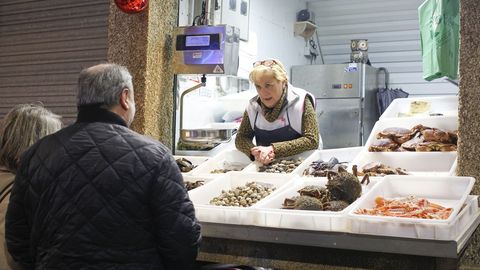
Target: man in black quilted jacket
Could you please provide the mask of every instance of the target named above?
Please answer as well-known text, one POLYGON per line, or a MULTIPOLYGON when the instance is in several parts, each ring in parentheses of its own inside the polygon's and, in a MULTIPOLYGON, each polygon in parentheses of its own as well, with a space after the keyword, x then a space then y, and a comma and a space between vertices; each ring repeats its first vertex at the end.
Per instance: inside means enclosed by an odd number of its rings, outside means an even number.
POLYGON ((7 247, 13 258, 27 269, 116 269, 173 269, 178 270, 191 269, 194 264, 200 240, 200 226, 195 218, 193 206, 184 187, 181 174, 173 158, 165 146, 154 140, 131 131, 128 127, 132 122, 135 112, 132 78, 126 68, 115 64, 102 64, 83 70, 80 74, 78 82, 78 117, 76 123, 36 143, 22 156, 20 168, 17 174, 6 218, 6 233, 7 247))

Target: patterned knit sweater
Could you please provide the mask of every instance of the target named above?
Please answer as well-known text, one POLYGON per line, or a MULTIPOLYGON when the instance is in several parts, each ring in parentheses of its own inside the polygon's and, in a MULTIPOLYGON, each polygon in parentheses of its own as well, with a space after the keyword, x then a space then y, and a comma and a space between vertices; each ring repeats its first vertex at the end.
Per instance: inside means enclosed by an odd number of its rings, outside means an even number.
MULTIPOLYGON (((278 158, 294 155, 309 150, 317 149, 319 145, 319 129, 314 108, 309 98, 306 98, 305 107, 304 105, 305 110, 302 119, 302 128, 303 136, 293 140, 274 143, 272 145, 274 149, 275 157, 278 158)), ((235 143, 238 150, 246 154, 252 161, 254 158, 250 153, 250 149, 255 146, 252 141, 254 136, 254 132, 251 126, 247 111, 245 111, 241 124, 237 133, 235 143)), ((281 111, 286 104, 286 100, 285 90, 275 108, 269 109, 262 105, 262 109, 266 119, 270 122, 276 121, 281 111)))

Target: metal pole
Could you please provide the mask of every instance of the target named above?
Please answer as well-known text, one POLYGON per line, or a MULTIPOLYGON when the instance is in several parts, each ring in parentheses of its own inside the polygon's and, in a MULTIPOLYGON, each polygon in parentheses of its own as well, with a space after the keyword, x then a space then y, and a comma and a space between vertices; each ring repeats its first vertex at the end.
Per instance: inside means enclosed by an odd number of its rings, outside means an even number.
POLYGON ((180 97, 180 130, 184 129, 183 128, 183 99, 185 95, 201 87, 205 86, 205 84, 204 83, 200 83, 188 89, 183 92, 182 93, 180 97))
POLYGON ((207 27, 209 23, 210 9, 209 11, 210 5, 210 0, 205 0, 205 16, 204 25, 207 25, 207 27))

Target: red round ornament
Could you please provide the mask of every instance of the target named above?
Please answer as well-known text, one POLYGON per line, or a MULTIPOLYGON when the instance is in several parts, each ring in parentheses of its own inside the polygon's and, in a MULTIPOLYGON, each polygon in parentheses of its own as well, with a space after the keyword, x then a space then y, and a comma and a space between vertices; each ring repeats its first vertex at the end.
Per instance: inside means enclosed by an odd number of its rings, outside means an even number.
POLYGON ((137 13, 143 11, 148 5, 148 0, 115 0, 115 3, 119 9, 126 13, 137 13))

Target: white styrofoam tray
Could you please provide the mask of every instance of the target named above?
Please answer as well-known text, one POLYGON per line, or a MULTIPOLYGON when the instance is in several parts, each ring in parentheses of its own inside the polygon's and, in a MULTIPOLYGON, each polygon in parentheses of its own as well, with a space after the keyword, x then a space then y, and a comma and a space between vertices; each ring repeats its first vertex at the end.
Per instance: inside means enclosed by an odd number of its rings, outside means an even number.
POLYGON ((449 172, 449 176, 456 176, 457 174, 456 175, 457 163, 458 157, 457 157, 454 162, 449 172))
POLYGON ((410 110, 410 106, 411 102, 416 101, 425 101, 430 103, 430 108, 427 115, 408 116, 411 117, 424 117, 431 113, 440 113, 446 116, 458 116, 458 96, 452 95, 450 96, 424 97, 412 98, 402 98, 394 99, 392 102, 380 117, 380 119, 389 118, 397 118, 399 113, 408 113, 410 110))
MULTIPOLYGON (((303 175, 304 171, 315 161, 321 161, 319 160, 328 161, 333 157, 337 158, 341 162, 345 162, 350 163, 361 151, 365 147, 346 147, 348 148, 327 149, 317 150, 312 154, 297 168, 300 174, 303 175)), ((308 177, 314 177, 309 175, 308 177)))
POLYGON ((353 232, 363 233, 374 232, 380 234, 398 234, 398 236, 412 237, 416 238, 419 234, 416 226, 404 226, 404 229, 397 232, 390 229, 399 223, 408 224, 449 224, 454 220, 465 201, 473 186, 475 179, 471 177, 437 176, 405 176, 387 175, 365 195, 360 198, 358 203, 348 214, 351 219, 352 227, 357 229, 353 232), (448 219, 442 220, 433 220, 427 219, 395 217, 366 215, 356 214, 355 211, 361 208, 372 209, 375 205, 375 198, 380 196, 386 199, 396 199, 408 197, 412 195, 418 198, 426 199, 441 206, 454 208, 448 219), (374 226, 375 222, 386 222, 393 224, 389 226, 374 226), (365 226, 366 222, 370 225, 365 226))
MULTIPOLYGON (((255 223, 261 226, 281 228, 287 228, 308 230, 349 232, 346 215, 352 207, 354 207, 358 199, 343 210, 338 212, 332 211, 292 210, 294 209, 282 209, 282 204, 286 198, 289 198, 300 195, 297 191, 308 185, 317 185, 325 187, 328 178, 322 177, 313 178, 309 177, 297 177, 292 185, 279 192, 267 199, 261 201, 254 207, 258 209, 256 217, 255 223)), ((362 185, 362 194, 364 194, 376 184, 375 178, 372 178, 370 184, 366 185, 362 185)))
POLYGON ((362 151, 351 163, 349 167, 351 172, 352 165, 357 165, 358 170, 361 171, 363 166, 371 162, 379 162, 393 168, 401 168, 406 170, 410 175, 429 175, 450 176, 457 156, 457 152, 372 152, 362 151))
MULTIPOLYGON (((182 158, 184 158, 190 161, 195 167, 194 169, 209 159, 209 157, 203 156, 187 156, 179 155, 175 155, 173 156, 175 160, 182 158)), ((186 175, 191 173, 191 171, 189 172, 182 172, 183 175, 186 175)))
MULTIPOLYGON (((302 159, 302 163, 291 172, 287 174, 287 173, 284 174, 289 175, 301 175, 303 171, 303 170, 300 169, 302 166, 306 161, 314 152, 313 150, 311 151, 306 151, 296 155, 280 158, 277 159, 284 160, 296 160, 300 157, 302 159)), ((258 170, 262 165, 259 161, 254 161, 242 171, 247 172, 265 174, 279 174, 277 173, 259 172, 258 170)))
POLYGON ((194 204, 197 218, 201 221, 206 222, 227 223, 232 224, 255 225, 255 204, 249 207, 217 206, 209 204, 210 200, 221 194, 222 190, 228 191, 237 187, 246 185, 247 182, 258 182, 271 184, 277 189, 268 196, 257 202, 257 204, 289 186, 294 182, 293 178, 286 175, 280 175, 262 174, 238 172, 229 172, 218 177, 204 185, 189 192, 190 198, 194 204))
POLYGON ((241 168, 242 170, 249 165, 252 161, 243 153, 235 149, 230 149, 221 152, 200 165, 198 167, 191 171, 191 175, 198 175, 202 176, 209 175, 217 175, 210 172, 216 169, 222 169, 234 167, 235 168, 241 168))
POLYGON ((388 236, 440 240, 456 240, 460 235, 472 221, 475 218, 479 215, 478 196, 474 196, 468 195, 458 215, 449 223, 444 224, 432 223, 419 223, 397 222, 370 220, 362 220, 361 222, 350 219, 351 233, 357 233, 388 236))
POLYGON ((458 129, 458 117, 454 116, 440 116, 438 117, 414 118, 394 118, 396 119, 389 118, 381 119, 377 121, 372 130, 366 143, 367 150, 373 141, 376 140, 376 135, 380 132, 387 128, 394 127, 400 127, 410 129, 419 124, 432 128, 436 128, 441 129, 445 131, 453 131, 458 129))

